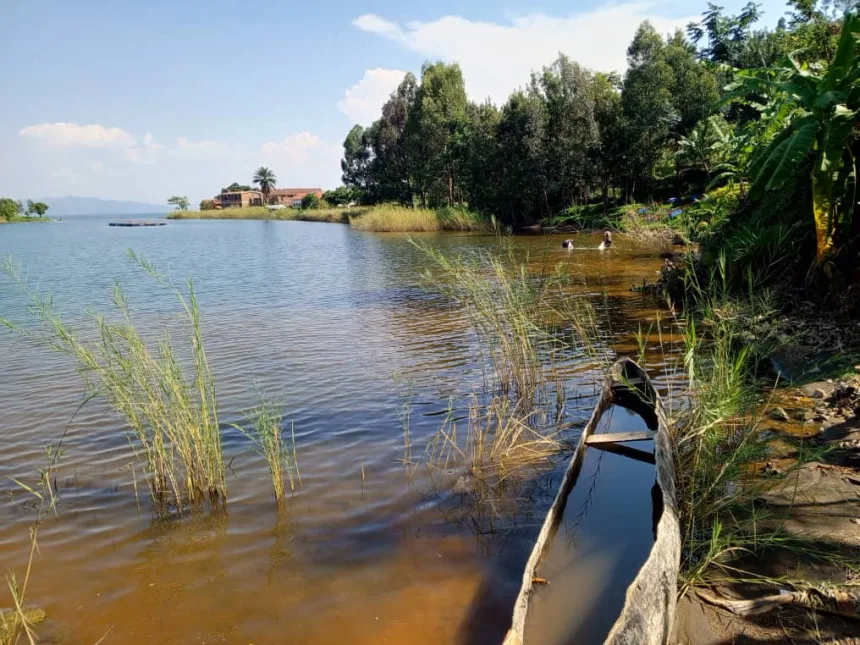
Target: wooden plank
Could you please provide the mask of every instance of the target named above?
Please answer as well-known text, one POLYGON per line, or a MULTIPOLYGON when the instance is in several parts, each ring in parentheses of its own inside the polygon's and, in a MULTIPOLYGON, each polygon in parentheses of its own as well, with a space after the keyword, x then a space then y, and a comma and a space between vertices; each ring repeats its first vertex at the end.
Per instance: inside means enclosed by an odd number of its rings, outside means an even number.
POLYGON ((655 438, 656 433, 652 431, 638 431, 640 432, 618 433, 609 433, 593 434, 586 438, 586 443, 590 445, 609 443, 623 443, 649 440, 655 438))
POLYGON ((655 455, 651 452, 634 448, 624 444, 608 443, 603 444, 595 444, 592 449, 608 452, 648 464, 655 465, 656 463, 655 455))

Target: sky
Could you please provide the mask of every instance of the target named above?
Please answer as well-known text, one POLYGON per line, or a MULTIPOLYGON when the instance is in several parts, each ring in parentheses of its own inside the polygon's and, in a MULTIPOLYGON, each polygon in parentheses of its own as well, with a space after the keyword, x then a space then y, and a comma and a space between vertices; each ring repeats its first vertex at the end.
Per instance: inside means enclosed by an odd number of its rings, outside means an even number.
MULTIPOLYGON (((531 71, 551 63, 560 51, 593 70, 624 72, 626 48, 639 24, 647 18, 664 34, 686 25, 703 11, 706 2, 633 0, 618 3, 511 0, 502 4, 488 0, 417 2, 394 0, 279 1, 185 0, 0 0, 0 24, 7 25, 0 54, 0 77, 4 98, 0 114, 0 196, 44 198, 70 195, 164 203, 170 194, 188 195, 194 204, 233 182, 250 183, 254 169, 264 164, 275 170, 279 186, 339 186, 342 141, 353 124, 369 125, 407 70, 419 75, 424 60, 460 62, 470 99, 503 102, 512 91, 526 83, 531 71)), ((784 0, 762 0, 763 25, 773 26, 785 10, 784 0)), ((729 12, 738 11, 744 0, 720 0, 729 12)))

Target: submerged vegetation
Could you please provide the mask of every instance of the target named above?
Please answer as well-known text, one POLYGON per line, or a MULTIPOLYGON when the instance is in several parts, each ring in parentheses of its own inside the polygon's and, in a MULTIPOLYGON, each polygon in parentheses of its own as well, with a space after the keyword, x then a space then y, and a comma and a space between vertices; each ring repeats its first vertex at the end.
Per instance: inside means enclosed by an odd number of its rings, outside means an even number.
POLYGON ((114 290, 115 322, 101 314, 94 315, 95 333, 73 328, 55 311, 52 297, 30 289, 16 264, 8 259, 4 268, 7 275, 27 293, 31 304, 30 311, 40 324, 40 332, 31 332, 3 319, 6 325, 74 359, 86 387, 85 400, 101 396, 125 419, 139 459, 143 462, 151 494, 158 510, 181 509, 208 501, 212 508, 218 508, 226 502, 226 482, 214 385, 203 345, 200 313, 192 280, 188 281, 185 292, 147 261, 130 255, 151 278, 174 293, 182 308, 187 342, 186 350, 194 367, 190 376, 185 372, 175 343, 167 332, 153 344, 141 336, 133 321, 127 298, 118 283, 114 290))
POLYGON ((578 379, 591 372, 598 383, 610 358, 607 333, 601 329, 595 309, 585 296, 576 295, 572 280, 563 266, 552 266, 536 272, 529 268, 528 258, 517 258, 510 243, 500 238, 502 250, 451 257, 426 244, 412 242, 432 259, 434 268, 426 273, 425 282, 463 308, 479 341, 479 356, 484 377, 483 388, 471 398, 465 432, 459 434, 452 409, 425 454, 429 466, 445 469, 458 462, 466 467, 472 476, 484 482, 501 482, 524 465, 545 459, 565 447, 563 431, 569 428, 566 416, 568 385, 574 366, 578 379))

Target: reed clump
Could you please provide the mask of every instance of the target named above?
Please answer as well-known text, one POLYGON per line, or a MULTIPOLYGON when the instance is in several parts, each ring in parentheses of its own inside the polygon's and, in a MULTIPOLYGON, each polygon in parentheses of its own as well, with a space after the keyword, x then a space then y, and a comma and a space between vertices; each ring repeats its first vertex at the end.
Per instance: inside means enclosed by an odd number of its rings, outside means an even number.
POLYGON ((434 269, 424 276, 429 285, 463 308, 478 339, 484 379, 484 389, 471 400, 466 430, 460 436, 452 413, 429 445, 426 453, 429 465, 446 468, 452 463, 466 464, 474 476, 495 478, 499 482, 523 466, 546 459, 565 447, 560 435, 566 428, 567 380, 573 378, 580 379, 591 371, 598 383, 611 357, 605 332, 600 329, 597 313, 587 297, 577 294, 577 286, 562 266, 533 271, 527 259, 519 261, 507 239, 501 238, 499 250, 451 257, 428 245, 413 242, 434 261, 434 269))
POLYGON ((85 402, 96 397, 104 398, 126 421, 130 440, 137 456, 143 463, 157 512, 178 511, 208 502, 213 509, 226 503, 226 482, 214 383, 204 348, 200 313, 193 283, 190 279, 184 291, 151 264, 130 252, 130 257, 152 278, 175 295, 182 308, 181 322, 188 339, 183 348, 191 366, 183 365, 177 343, 166 330, 155 343, 145 340, 134 323, 127 298, 117 282, 113 295, 114 314, 110 320, 102 314, 91 314, 95 330, 76 329, 64 321, 54 308, 52 297, 29 289, 17 265, 7 259, 4 272, 29 296, 31 312, 39 324, 37 331, 30 331, 3 319, 6 325, 73 359, 85 384, 85 402))
POLYGON ((38 485, 30 486, 13 478, 13 480, 21 489, 35 498, 35 519, 29 530, 29 552, 23 578, 19 579, 14 571, 7 572, 6 579, 12 600, 12 608, 7 611, 0 610, 0 645, 17 645, 23 638, 32 645, 37 642, 36 625, 45 619, 46 613, 40 608, 27 606, 27 594, 36 555, 39 549, 38 542, 40 529, 45 520, 56 511, 57 498, 54 486, 56 466, 62 455, 62 446, 68 431, 68 426, 59 441, 55 444, 46 447, 47 466, 39 471, 38 485))
POLYGON ((360 214, 351 212, 349 219, 351 227, 357 230, 377 232, 424 232, 447 231, 480 231, 487 232, 493 229, 492 221, 476 213, 460 208, 444 208, 436 210, 406 207, 392 204, 385 204, 371 208, 360 214))
POLYGON ((278 505, 282 506, 286 500, 286 482, 288 482, 291 493, 295 492, 296 487, 301 485, 301 476, 299 471, 296 451, 294 425, 290 423, 290 443, 288 444, 283 435, 283 418, 277 407, 264 398, 250 415, 248 427, 234 426, 252 441, 256 451, 265 459, 271 477, 275 499, 278 505))
MULTIPOLYGON (((683 596, 691 587, 744 581, 771 584, 777 582, 743 565, 743 557, 756 557, 772 550, 787 550, 803 557, 858 570, 858 562, 850 563, 837 551, 801 535, 790 535, 760 499, 768 489, 791 474, 793 467, 778 476, 764 477, 757 466, 763 459, 768 445, 760 440, 763 412, 760 383, 755 373, 758 360, 773 351, 775 341, 765 334, 753 337, 749 330, 750 322, 768 319, 774 313, 770 295, 752 284, 746 297, 733 295, 728 286, 725 257, 703 285, 691 273, 687 278, 691 297, 681 323, 683 330, 683 368, 686 372, 687 388, 675 410, 676 483, 681 530, 682 552, 680 592, 683 596)), ((815 455, 814 451, 799 455, 795 468, 815 455)), ((780 580, 780 586, 802 585, 802 581, 780 580)))

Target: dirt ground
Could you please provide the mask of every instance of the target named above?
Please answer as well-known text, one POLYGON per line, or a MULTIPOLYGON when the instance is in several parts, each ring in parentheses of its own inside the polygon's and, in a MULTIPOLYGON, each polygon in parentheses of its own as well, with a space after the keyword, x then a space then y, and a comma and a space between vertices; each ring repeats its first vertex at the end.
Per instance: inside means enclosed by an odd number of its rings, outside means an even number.
MULTIPOLYGON (((796 455, 796 448, 800 442, 822 456, 818 460, 794 469, 760 500, 771 509, 769 523, 780 523, 787 532, 828 545, 855 563, 860 563, 860 376, 852 376, 836 382, 822 381, 788 392, 771 414, 765 431, 785 436, 782 448, 765 466, 779 473, 796 455)), ((779 602, 789 597, 794 598, 793 590, 773 585, 732 584, 689 594, 679 602, 676 625, 676 642, 680 645, 712 645, 782 643, 824 643, 860 645, 860 579, 850 567, 826 564, 788 552, 780 552, 753 561, 738 559, 745 569, 774 578, 788 576, 808 582, 838 599, 834 604, 818 603, 815 590, 796 602, 779 602), (752 615, 736 615, 744 605, 735 601, 777 597, 766 611, 752 615)))

